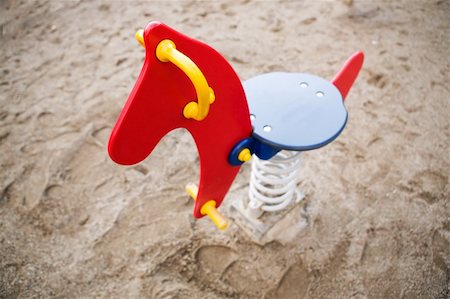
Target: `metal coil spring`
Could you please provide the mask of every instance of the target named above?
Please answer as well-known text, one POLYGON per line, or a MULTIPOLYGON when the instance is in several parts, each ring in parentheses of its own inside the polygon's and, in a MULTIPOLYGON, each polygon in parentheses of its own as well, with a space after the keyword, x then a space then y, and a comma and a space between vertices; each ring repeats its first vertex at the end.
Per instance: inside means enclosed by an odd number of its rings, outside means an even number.
POLYGON ((287 151, 281 151, 269 160, 261 160, 255 154, 253 158, 251 176, 250 180, 248 210, 249 214, 254 217, 259 217, 264 211, 271 212, 279 211, 285 208, 296 198, 297 194, 296 190, 300 165, 301 152, 287 151))

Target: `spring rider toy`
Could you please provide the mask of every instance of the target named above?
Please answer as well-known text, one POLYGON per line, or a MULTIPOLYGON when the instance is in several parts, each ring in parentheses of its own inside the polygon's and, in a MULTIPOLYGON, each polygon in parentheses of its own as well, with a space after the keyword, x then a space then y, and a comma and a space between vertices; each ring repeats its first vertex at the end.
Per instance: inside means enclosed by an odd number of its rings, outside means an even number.
POLYGON ((363 52, 357 52, 351 57, 331 82, 313 75, 298 73, 270 73, 257 76, 242 83, 226 59, 208 45, 188 37, 159 22, 152 22, 135 34, 137 39, 145 49, 146 55, 143 67, 111 134, 107 150, 112 160, 119 164, 130 165, 138 163, 146 158, 164 135, 176 128, 185 128, 192 134, 198 150, 200 159, 200 181, 198 187, 192 183, 186 187, 188 193, 195 201, 193 216, 200 219, 207 214, 220 229, 227 227, 227 221, 217 210, 243 163, 254 157, 249 194, 250 201, 242 204, 241 210, 249 217, 257 218, 264 212, 276 211, 284 208, 294 199, 300 152, 321 147, 332 141, 342 132, 347 120, 347 112, 343 102, 358 74, 363 62, 363 52))

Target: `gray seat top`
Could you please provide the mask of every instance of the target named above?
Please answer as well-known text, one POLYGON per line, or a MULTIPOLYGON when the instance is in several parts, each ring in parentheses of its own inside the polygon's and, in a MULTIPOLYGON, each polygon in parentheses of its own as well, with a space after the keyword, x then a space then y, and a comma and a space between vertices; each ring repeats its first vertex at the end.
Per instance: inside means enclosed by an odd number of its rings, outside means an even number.
POLYGON ((309 150, 321 147, 332 141, 342 132, 347 120, 347 112, 340 92, 332 83, 322 78, 313 75, 301 73, 285 73, 278 72, 259 75, 244 82, 243 84, 250 110, 253 129, 253 137, 263 143, 280 150, 284 149, 298 151, 309 150))

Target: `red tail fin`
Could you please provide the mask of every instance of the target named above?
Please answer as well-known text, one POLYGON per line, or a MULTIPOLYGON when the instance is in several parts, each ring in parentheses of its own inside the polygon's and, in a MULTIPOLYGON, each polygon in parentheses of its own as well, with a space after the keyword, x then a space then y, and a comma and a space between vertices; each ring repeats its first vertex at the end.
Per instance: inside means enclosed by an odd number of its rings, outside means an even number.
POLYGON ((347 60, 342 68, 335 76, 332 80, 332 83, 337 87, 341 94, 344 100, 353 84, 363 64, 364 56, 363 52, 359 51, 354 54, 347 60))

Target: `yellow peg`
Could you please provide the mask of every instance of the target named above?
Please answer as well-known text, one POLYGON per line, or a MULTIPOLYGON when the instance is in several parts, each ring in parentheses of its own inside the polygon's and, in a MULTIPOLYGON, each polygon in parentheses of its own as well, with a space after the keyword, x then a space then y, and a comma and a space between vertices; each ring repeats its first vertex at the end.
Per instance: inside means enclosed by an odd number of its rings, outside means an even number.
POLYGON ((248 148, 244 148, 239 154, 238 156, 238 160, 242 162, 247 162, 251 159, 252 155, 249 149, 248 148))
POLYGON ((204 204, 201 208, 200 212, 204 215, 208 215, 210 218, 218 228, 222 230, 226 228, 228 225, 227 221, 216 208, 216 203, 214 200, 210 200, 204 204))
POLYGON ((185 189, 189 196, 195 201, 197 197, 198 191, 198 186, 195 184, 192 183, 187 185, 185 189))
POLYGON ((141 45, 141 46, 145 48, 145 43, 143 35, 145 30, 141 29, 139 30, 135 33, 135 37, 137 40, 141 45))
MULTIPOLYGON (((216 203, 214 200, 210 200, 207 202, 202 206, 200 211, 202 215, 207 215, 213 222, 218 228, 222 230, 226 228, 228 225, 227 221, 216 208, 216 203)), ((186 187, 186 191, 189 195, 195 201, 197 197, 198 192, 198 188, 197 185, 193 184, 188 184, 186 187)))

